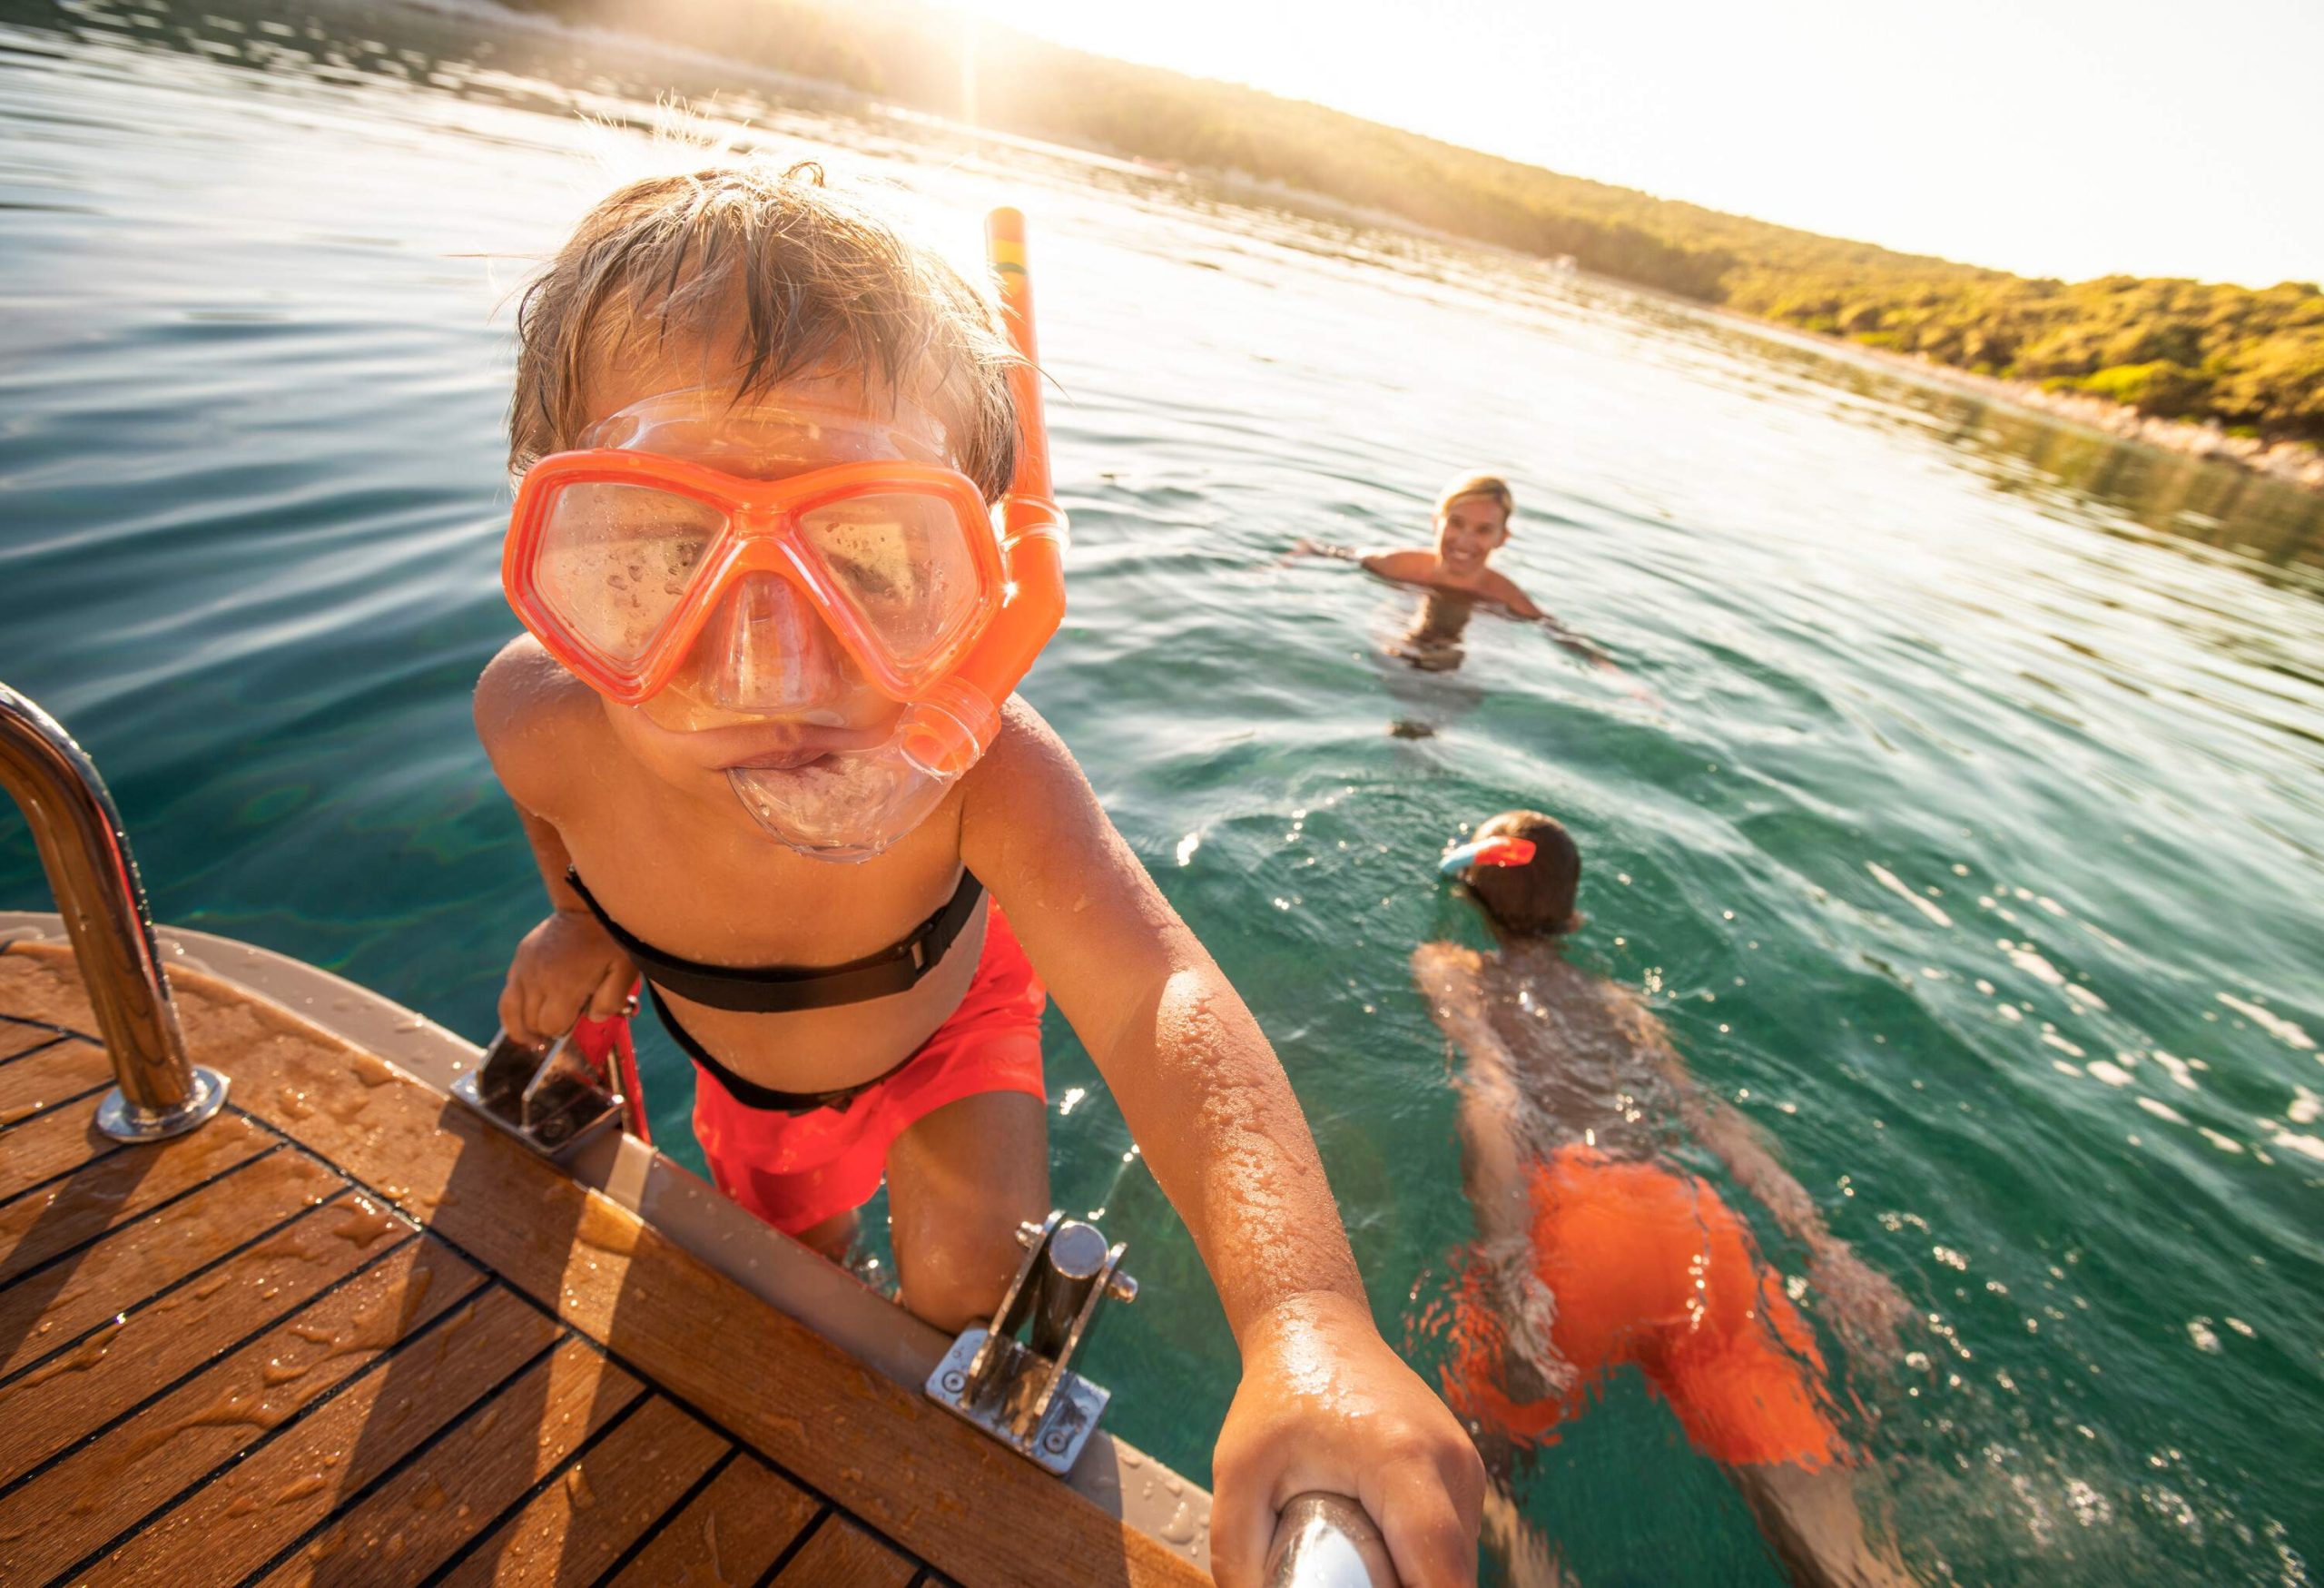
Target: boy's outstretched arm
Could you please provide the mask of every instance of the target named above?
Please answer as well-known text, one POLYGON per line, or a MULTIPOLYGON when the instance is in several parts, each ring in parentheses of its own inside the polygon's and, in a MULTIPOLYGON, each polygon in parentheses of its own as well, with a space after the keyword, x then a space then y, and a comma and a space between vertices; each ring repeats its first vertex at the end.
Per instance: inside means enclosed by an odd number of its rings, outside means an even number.
POLYGON ((1461 1099, 1458 1124, 1462 1144, 1464 1178, 1483 1246, 1497 1258, 1506 1250, 1530 1249, 1531 1209, 1525 1167, 1527 1157, 1516 1129, 1524 1106, 1513 1075, 1514 1060, 1488 1020, 1481 981, 1482 956, 1474 950, 1446 942, 1430 942, 1416 948, 1413 959, 1413 976, 1432 1016, 1465 1060, 1453 1080, 1461 1099))
POLYGON ((1212 1562, 1222 1588, 1256 1583, 1279 1506, 1305 1489, 1353 1494, 1380 1524, 1402 1578, 1414 1588, 1473 1583, 1482 1483, 1482 1463, 1449 1410, 1380 1337, 1303 1114, 1271 1048, 1231 985, 1165 900, 1108 820, 1064 745, 1031 709, 1012 699, 1002 734, 963 792, 961 856, 1006 911, 1033 964, 1093 1055, 1158 1182, 1189 1228, 1213 1277, 1243 1358, 1243 1377, 1216 1446, 1212 1562))
POLYGON ((1554 1300, 1537 1275, 1532 1241, 1531 1165, 1537 1160, 1522 1129, 1531 1109, 1516 1080, 1518 1062, 1489 1020, 1483 980, 1484 957, 1473 950, 1446 942, 1422 944, 1412 957, 1414 978, 1431 1015, 1464 1060, 1453 1080, 1461 1100, 1458 1116, 1464 1183, 1478 1228, 1479 1245, 1512 1350, 1503 1353, 1502 1370, 1523 1400, 1536 1398, 1570 1381, 1570 1369, 1556 1352, 1553 1340, 1554 1300))

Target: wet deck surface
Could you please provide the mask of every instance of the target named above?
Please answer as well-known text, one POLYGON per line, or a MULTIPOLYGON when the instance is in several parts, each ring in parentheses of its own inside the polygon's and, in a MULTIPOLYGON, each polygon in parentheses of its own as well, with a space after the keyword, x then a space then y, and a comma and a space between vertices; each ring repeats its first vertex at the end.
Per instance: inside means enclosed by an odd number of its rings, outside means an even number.
POLYGON ((902 1588, 918 1583, 1204 1583, 1207 1578, 852 1360, 382 1061, 206 978, 173 978, 195 1057, 231 1076, 228 1109, 188 1138, 122 1148, 92 1129, 110 1074, 68 958, 20 946, 0 954, 0 1583, 759 1583, 902 1588))

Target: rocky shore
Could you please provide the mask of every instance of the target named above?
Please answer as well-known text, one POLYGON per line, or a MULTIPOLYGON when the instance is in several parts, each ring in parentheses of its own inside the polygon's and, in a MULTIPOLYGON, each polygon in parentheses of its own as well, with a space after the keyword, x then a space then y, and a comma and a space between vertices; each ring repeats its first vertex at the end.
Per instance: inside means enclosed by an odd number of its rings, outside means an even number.
POLYGON ((2324 493, 2324 452, 2308 443, 2232 435, 2215 423, 2199 424, 2143 415, 2133 408, 2082 392, 2049 390, 2034 382, 1981 376, 1924 358, 1858 349, 1928 378, 2069 420, 2112 435, 2202 459, 2232 464, 2300 487, 2324 493))

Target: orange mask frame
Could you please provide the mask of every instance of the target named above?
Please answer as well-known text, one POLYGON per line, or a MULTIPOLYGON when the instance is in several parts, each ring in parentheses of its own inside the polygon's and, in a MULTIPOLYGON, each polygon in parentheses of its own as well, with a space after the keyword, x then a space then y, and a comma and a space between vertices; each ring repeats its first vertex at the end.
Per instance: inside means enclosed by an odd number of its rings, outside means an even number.
POLYGON ((637 705, 666 687, 719 606, 737 582, 755 571, 775 574, 797 586, 875 688, 896 701, 909 702, 954 669, 995 616, 1008 573, 982 494, 966 476, 948 468, 903 461, 842 464, 774 481, 739 477, 690 461, 625 449, 590 449, 551 455, 533 467, 520 488, 504 554, 503 578, 511 606, 554 657, 606 697, 625 705, 637 705), (697 501, 722 513, 724 525, 707 546, 675 604, 636 657, 608 655, 565 620, 539 586, 540 554, 561 491, 590 483, 645 488, 697 501), (976 580, 971 619, 932 653, 907 664, 847 600, 801 529, 801 516, 839 502, 868 496, 932 498, 950 511, 970 553, 976 580))

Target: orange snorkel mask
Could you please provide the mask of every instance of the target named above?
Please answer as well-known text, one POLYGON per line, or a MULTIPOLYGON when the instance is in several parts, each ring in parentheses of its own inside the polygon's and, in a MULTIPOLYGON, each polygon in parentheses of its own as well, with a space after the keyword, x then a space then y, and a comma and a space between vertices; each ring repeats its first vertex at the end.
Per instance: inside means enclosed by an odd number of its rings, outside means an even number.
POLYGON ((1023 444, 996 526, 979 489, 921 435, 809 407, 771 410, 756 450, 716 439, 742 410, 703 393, 668 393, 593 427, 583 449, 555 454, 532 466, 519 488, 504 551, 503 583, 516 614, 559 663, 611 700, 665 719, 798 722, 834 735, 833 746, 785 764, 734 765, 726 774, 746 808, 774 837, 816 858, 858 860, 878 853, 921 823, 994 742, 1004 704, 1055 632, 1063 616, 1065 519, 1052 498, 1020 212, 1002 208, 988 217, 988 247, 1018 365, 1010 378, 1023 444), (765 466, 810 458, 824 465, 768 479, 765 466), (880 724, 862 719, 884 700, 880 724))

